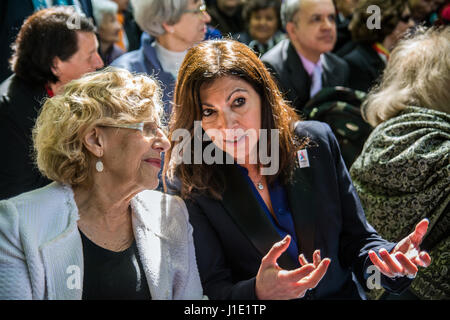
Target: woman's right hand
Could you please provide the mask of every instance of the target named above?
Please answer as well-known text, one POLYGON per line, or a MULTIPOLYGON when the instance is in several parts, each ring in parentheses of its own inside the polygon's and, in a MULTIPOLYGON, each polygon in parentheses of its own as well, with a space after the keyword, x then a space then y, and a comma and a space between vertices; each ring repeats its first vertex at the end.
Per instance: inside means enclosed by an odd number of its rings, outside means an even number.
POLYGON ((288 234, 282 241, 275 243, 263 259, 256 277, 256 295, 259 300, 285 300, 289 299, 302 298, 308 289, 315 288, 326 272, 331 260, 328 258, 321 260, 319 250, 315 251, 313 256, 314 262, 309 264, 302 255, 298 258, 302 267, 290 271, 282 269, 277 265, 277 260, 281 255, 289 246, 291 239, 288 234))

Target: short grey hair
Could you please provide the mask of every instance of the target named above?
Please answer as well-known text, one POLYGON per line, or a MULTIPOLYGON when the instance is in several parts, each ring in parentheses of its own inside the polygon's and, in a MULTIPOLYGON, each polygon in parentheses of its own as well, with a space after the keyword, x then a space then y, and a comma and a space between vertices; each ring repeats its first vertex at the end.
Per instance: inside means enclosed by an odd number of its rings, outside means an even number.
POLYGON ((281 6, 280 13, 281 20, 283 28, 286 29, 286 26, 288 22, 293 22, 294 17, 296 14, 300 9, 300 4, 301 0, 284 0, 281 6))
POLYGON ((165 33, 162 23, 166 23, 172 25, 176 23, 180 20, 182 15, 187 8, 188 4, 188 0, 131 0, 131 6, 132 4, 134 18, 141 29, 154 37, 159 37, 165 33))
POLYGON ((92 0, 91 3, 92 1, 93 16, 97 26, 100 27, 103 21, 104 15, 106 14, 110 14, 115 16, 118 12, 118 5, 114 2, 110 0, 92 0))

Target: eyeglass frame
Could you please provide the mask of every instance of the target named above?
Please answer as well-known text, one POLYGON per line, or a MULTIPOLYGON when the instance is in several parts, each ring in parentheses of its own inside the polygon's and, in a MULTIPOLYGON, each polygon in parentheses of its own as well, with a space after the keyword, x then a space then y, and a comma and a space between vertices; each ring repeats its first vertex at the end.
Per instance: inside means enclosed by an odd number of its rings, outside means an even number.
POLYGON ((202 3, 198 8, 194 9, 187 9, 182 12, 185 13, 191 13, 195 14, 202 15, 206 12, 207 8, 206 4, 204 3, 202 3))
MULTIPOLYGON (((145 122, 138 122, 140 123, 124 124, 103 124, 98 126, 117 128, 121 128, 132 129, 140 131, 141 133, 145 135, 144 130, 145 122)), ((158 125, 156 125, 155 133, 159 128, 164 134, 164 128, 158 125)), ((153 136, 157 137, 157 134, 153 134, 153 136)))

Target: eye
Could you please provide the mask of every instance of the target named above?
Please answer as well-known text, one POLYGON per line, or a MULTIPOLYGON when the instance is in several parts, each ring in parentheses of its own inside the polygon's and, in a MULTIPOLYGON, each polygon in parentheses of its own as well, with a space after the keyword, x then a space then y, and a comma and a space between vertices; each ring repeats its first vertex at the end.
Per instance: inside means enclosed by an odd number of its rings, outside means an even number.
POLYGON ((329 15, 329 17, 328 17, 330 21, 334 22, 336 18, 335 15, 331 14, 333 15, 329 15))
POLYGON ((233 102, 232 105, 235 106, 239 107, 245 104, 246 100, 244 97, 238 97, 240 98, 236 98, 233 102))
POLYGON ((202 112, 202 117, 207 117, 211 116, 214 112, 214 110, 212 109, 203 109, 202 112))

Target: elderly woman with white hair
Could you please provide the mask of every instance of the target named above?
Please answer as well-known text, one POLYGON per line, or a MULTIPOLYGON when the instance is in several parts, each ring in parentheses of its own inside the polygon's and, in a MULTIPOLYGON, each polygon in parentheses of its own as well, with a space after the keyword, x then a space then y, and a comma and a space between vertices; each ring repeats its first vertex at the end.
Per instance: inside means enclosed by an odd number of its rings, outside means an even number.
POLYGON ((420 270, 416 278, 402 298, 439 299, 450 299, 450 274, 447 269, 450 264, 450 164, 450 93, 448 84, 450 83, 450 28, 446 28, 425 30, 420 28, 413 37, 402 40, 392 52, 380 84, 370 92, 363 107, 363 115, 367 121, 375 127, 365 144, 362 152, 352 166, 350 172, 368 219, 381 235, 393 239, 400 239, 411 231, 416 223, 426 217, 430 223, 430 227, 421 247, 429 252, 434 262, 429 268, 420 270))
POLYGON ((161 165, 161 153, 167 150, 170 144, 160 127, 159 115, 163 109, 157 82, 145 75, 133 75, 125 70, 106 69, 100 72, 91 73, 66 85, 63 93, 47 100, 38 118, 33 133, 38 169, 54 183, 0 202, 0 299, 113 300, 131 299, 138 300, 202 299, 202 289, 196 263, 191 227, 184 202, 179 198, 153 190, 158 184, 158 175, 161 165))
POLYGON ((97 31, 99 43, 99 53, 106 67, 113 61, 126 52, 114 43, 120 41, 120 32, 122 27, 117 18, 118 8, 118 4, 110 0, 92 0, 93 14, 95 20, 98 27, 97 31))
POLYGON ((170 115, 174 88, 178 70, 189 48, 204 39, 210 17, 206 11, 206 7, 203 0, 131 0, 135 19, 140 28, 144 31, 140 49, 125 54, 113 62, 113 66, 124 68, 130 71, 149 74, 155 76, 163 85, 163 99, 166 116, 170 115))

